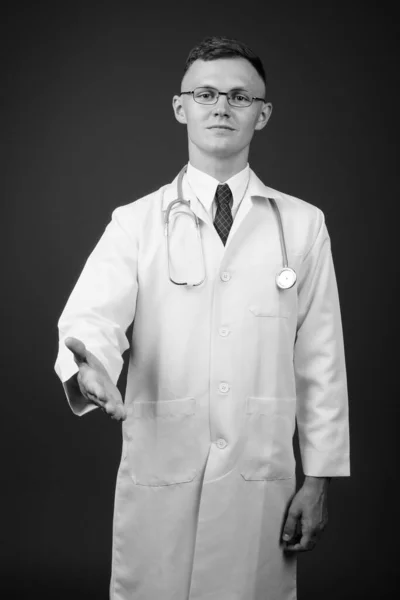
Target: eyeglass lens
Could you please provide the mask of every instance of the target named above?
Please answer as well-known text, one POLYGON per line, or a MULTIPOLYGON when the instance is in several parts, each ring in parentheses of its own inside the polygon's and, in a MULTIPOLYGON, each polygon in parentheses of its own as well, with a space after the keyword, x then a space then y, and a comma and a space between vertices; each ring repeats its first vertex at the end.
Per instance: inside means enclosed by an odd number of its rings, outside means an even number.
MULTIPOLYGON (((219 94, 218 90, 213 88, 199 87, 193 91, 193 97, 195 101, 201 104, 215 104, 218 100, 219 94)), ((247 92, 240 90, 234 90, 227 94, 228 103, 233 106, 250 106, 252 103, 252 98, 247 92)))

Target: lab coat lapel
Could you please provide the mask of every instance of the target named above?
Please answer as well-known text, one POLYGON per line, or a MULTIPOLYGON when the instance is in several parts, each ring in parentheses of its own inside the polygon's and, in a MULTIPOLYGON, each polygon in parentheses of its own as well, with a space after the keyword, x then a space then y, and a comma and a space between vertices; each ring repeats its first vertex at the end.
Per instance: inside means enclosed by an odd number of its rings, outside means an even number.
POLYGON ((228 258, 239 248, 250 241, 259 227, 263 225, 265 238, 262 243, 270 245, 272 249, 279 240, 277 225, 271 204, 267 198, 279 198, 279 193, 263 184, 253 171, 250 171, 249 187, 235 217, 227 242, 226 247, 225 257, 228 258))
MULTIPOLYGON (((190 201, 190 208, 199 219, 213 227, 212 221, 207 211, 202 204, 197 198, 186 181, 186 177, 183 178, 183 193, 184 199, 190 201)), ((163 215, 165 211, 170 203, 178 198, 177 186, 178 176, 176 176, 172 183, 163 188, 163 196, 162 205, 163 215)), ((178 210, 182 210, 181 206, 178 210)))
MULTIPOLYGON (((277 226, 271 205, 268 199, 272 197, 281 201, 281 195, 275 190, 264 185, 254 172, 250 169, 250 178, 248 188, 237 212, 225 247, 216 243, 221 252, 220 258, 225 260, 243 244, 248 242, 261 221, 265 225, 267 237, 264 243, 268 242, 272 248, 280 243, 277 226)), ((191 209, 203 223, 209 226, 213 231, 217 242, 218 235, 208 212, 197 198, 186 181, 186 176, 183 180, 183 193, 184 199, 189 200, 191 209)), ((178 175, 174 180, 162 190, 162 204, 163 216, 170 202, 177 200, 177 185, 178 175)))

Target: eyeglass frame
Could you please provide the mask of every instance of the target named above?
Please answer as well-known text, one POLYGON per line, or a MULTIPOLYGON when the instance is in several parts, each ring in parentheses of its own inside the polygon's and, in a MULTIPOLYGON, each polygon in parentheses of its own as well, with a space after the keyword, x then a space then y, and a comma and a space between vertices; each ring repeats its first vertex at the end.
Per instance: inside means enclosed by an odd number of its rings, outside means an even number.
POLYGON ((261 101, 265 103, 268 101, 263 98, 255 97, 251 97, 251 104, 243 106, 236 105, 232 105, 229 100, 229 95, 236 91, 244 91, 239 88, 235 88, 228 92, 221 92, 215 88, 207 86, 198 86, 191 91, 180 92, 179 96, 180 95, 187 95, 191 94, 194 101, 199 104, 207 106, 211 106, 216 105, 218 101, 220 96, 223 95, 227 96, 227 100, 229 105, 235 108, 247 108, 251 106, 255 100, 257 101, 261 101), (195 99, 193 95, 196 89, 202 89, 202 88, 206 89, 215 90, 217 93, 215 102, 209 103, 205 103, 199 102, 195 99))

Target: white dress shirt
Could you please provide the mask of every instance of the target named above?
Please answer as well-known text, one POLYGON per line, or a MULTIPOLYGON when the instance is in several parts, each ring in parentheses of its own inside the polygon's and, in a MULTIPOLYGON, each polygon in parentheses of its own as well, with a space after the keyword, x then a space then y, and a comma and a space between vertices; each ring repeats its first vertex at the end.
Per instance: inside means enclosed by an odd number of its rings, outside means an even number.
MULTIPOLYGON (((215 200, 215 196, 217 187, 221 182, 202 171, 196 168, 189 162, 186 175, 187 181, 195 195, 207 211, 214 222, 214 220, 217 208, 215 200)), ((233 220, 236 215, 247 188, 249 180, 250 172, 249 164, 247 163, 246 167, 241 171, 223 183, 229 185, 233 198, 233 204, 231 208, 233 220)))

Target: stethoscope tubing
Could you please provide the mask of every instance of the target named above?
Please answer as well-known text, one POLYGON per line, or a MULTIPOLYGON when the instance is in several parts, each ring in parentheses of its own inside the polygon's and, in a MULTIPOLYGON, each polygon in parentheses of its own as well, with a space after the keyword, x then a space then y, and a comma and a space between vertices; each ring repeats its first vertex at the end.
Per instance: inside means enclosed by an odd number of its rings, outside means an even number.
MULTIPOLYGON (((203 246, 201 236, 200 222, 198 217, 190 208, 190 202, 183 198, 183 178, 188 166, 186 164, 181 170, 178 176, 177 185, 178 198, 170 203, 164 213, 164 234, 166 239, 168 268, 169 278, 171 282, 177 285, 189 285, 189 282, 178 282, 172 279, 170 268, 169 226, 169 221, 171 209, 178 204, 182 204, 188 207, 190 211, 178 211, 189 216, 194 220, 196 229, 200 242, 204 276, 199 283, 190 283, 191 286, 199 286, 204 282, 206 277, 205 268, 205 262, 203 246)), ((278 286, 283 289, 287 289, 291 287, 295 284, 297 277, 295 271, 288 266, 288 261, 285 237, 284 232, 281 215, 275 198, 268 198, 270 202, 277 219, 279 229, 281 249, 283 262, 283 268, 276 276, 276 282, 278 286)))
POLYGON ((170 203, 167 208, 164 215, 164 233, 166 241, 167 253, 168 272, 169 280, 176 285, 190 285, 194 287, 200 286, 205 281, 206 275, 204 251, 201 236, 200 221, 198 217, 190 208, 190 201, 185 200, 183 197, 183 190, 182 181, 187 168, 186 164, 180 172, 178 176, 177 188, 178 194, 178 198, 170 203), (171 209, 178 204, 182 204, 188 207, 190 211, 177 211, 177 214, 182 213, 192 218, 195 224, 196 233, 199 239, 202 260, 203 276, 201 280, 197 283, 191 282, 179 282, 174 280, 171 275, 170 258, 170 249, 169 242, 170 238, 169 233, 169 221, 171 209))

